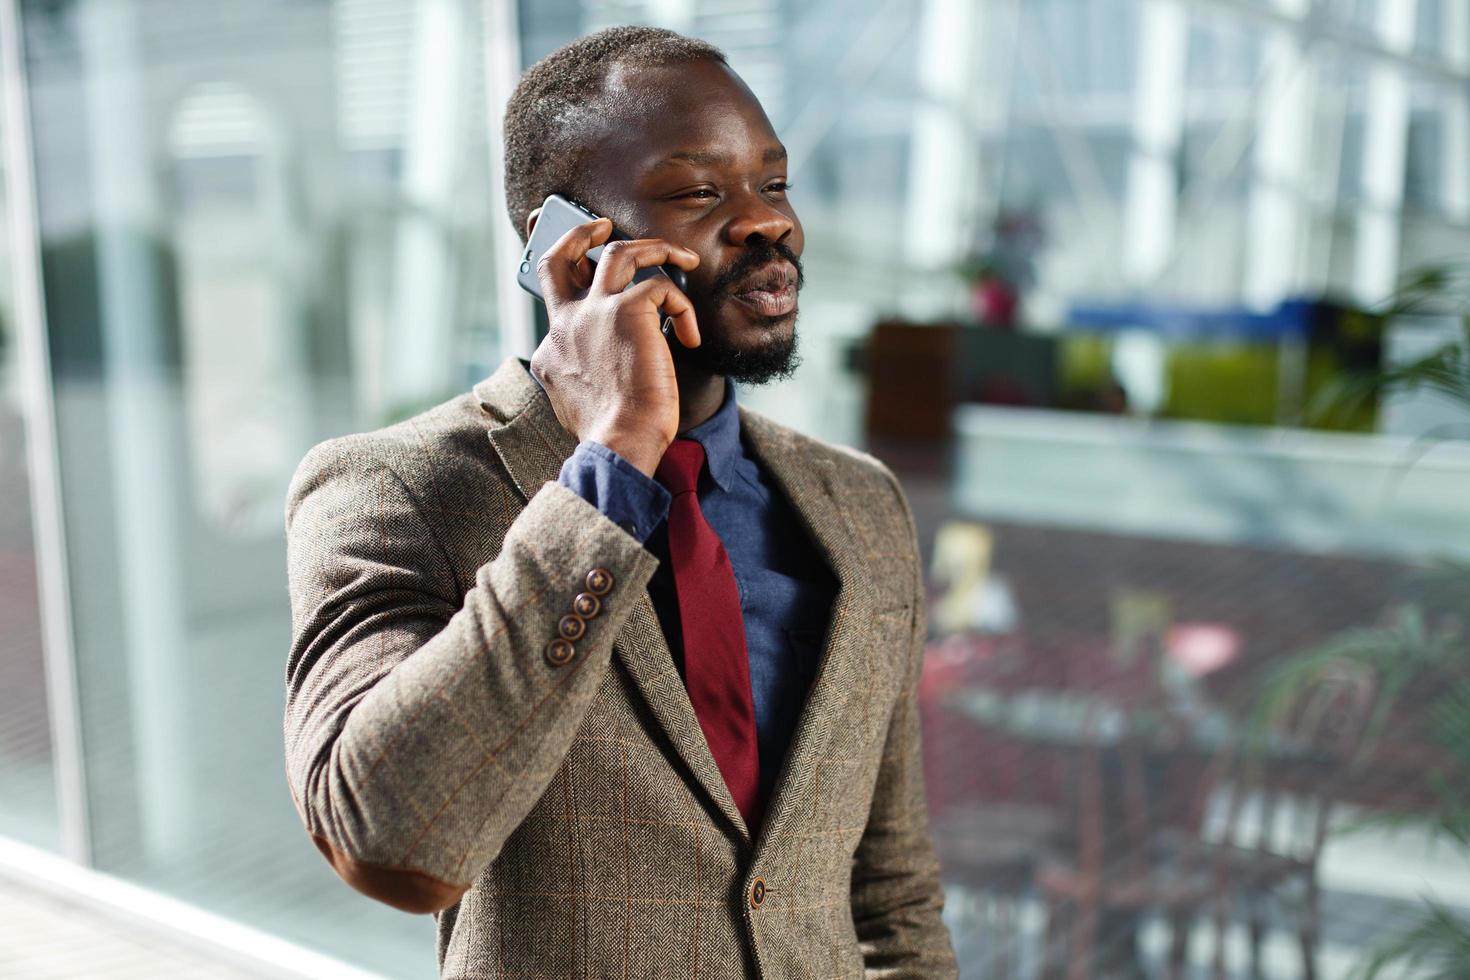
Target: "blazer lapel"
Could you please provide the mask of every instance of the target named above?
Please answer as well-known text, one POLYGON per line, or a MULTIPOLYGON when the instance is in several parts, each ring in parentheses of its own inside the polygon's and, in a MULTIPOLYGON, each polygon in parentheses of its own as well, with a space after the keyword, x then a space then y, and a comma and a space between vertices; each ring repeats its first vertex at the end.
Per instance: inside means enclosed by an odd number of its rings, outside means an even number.
MULTIPOLYGON (((613 648, 616 656, 692 776, 745 844, 752 838, 707 744, 683 682, 678 673, 647 590, 642 591, 613 648)), ((557 479, 561 466, 576 448, 576 439, 561 426, 547 398, 517 359, 509 358, 493 375, 474 386, 486 414, 508 421, 489 430, 489 439, 522 495, 528 500, 547 482, 557 479)))
POLYGON ((866 681, 859 654, 876 618, 871 570, 860 547, 861 539, 839 502, 832 463, 803 450, 788 431, 742 406, 741 426, 752 454, 783 489, 814 543, 840 581, 817 674, 809 691, 761 827, 756 856, 795 821, 799 804, 811 795, 818 763, 826 754, 833 732, 840 726, 849 698, 866 681))

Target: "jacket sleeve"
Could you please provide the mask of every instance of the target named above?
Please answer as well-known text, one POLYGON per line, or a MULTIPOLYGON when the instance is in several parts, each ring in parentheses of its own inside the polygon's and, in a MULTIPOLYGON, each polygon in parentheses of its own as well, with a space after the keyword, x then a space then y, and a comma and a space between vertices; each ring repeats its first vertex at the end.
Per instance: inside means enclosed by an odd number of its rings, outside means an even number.
POLYGON ((923 773, 917 693, 927 632, 925 593, 912 515, 891 472, 889 477, 907 519, 913 546, 914 605, 906 678, 892 716, 866 829, 855 853, 851 892, 853 917, 868 976, 920 980, 958 977, 958 969, 948 930, 941 918, 943 899, 938 864, 929 830, 923 773))
POLYGON ((497 555, 477 570, 462 599, 454 573, 419 500, 396 474, 383 447, 352 437, 324 442, 307 454, 291 483, 285 503, 293 632, 286 672, 285 746, 288 787, 309 835, 344 881, 371 897, 412 913, 438 912, 459 899, 537 802, 561 766, 583 717, 608 669, 614 639, 658 562, 638 542, 565 485, 545 483, 511 524, 497 555), (609 585, 566 662, 545 653, 576 596, 609 585))

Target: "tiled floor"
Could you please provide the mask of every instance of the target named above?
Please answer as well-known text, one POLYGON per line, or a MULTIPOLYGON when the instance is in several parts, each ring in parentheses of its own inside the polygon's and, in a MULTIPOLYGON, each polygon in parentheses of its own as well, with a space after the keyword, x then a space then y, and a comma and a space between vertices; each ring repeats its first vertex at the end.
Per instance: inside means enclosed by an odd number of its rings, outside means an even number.
POLYGON ((0 879, 0 976, 10 980, 182 980, 245 980, 267 976, 215 963, 191 949, 142 934, 93 910, 0 879))

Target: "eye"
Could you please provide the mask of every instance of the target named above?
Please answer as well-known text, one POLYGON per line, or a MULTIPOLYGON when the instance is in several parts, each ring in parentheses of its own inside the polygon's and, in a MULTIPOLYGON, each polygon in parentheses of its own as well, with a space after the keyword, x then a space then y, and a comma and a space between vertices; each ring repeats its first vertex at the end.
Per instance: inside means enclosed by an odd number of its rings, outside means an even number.
POLYGON ((786 180, 776 180, 767 185, 765 189, 767 193, 780 194, 784 194, 789 191, 791 186, 786 180))
POLYGON ((686 198, 700 200, 708 200, 717 196, 713 190, 706 188, 699 188, 682 196, 686 198))

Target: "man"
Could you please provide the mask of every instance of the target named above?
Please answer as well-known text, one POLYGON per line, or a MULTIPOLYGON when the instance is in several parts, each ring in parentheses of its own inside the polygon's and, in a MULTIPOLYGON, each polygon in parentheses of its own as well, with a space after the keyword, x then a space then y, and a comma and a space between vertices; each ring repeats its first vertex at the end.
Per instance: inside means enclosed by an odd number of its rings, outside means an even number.
POLYGON ((915 695, 926 623, 913 520, 893 475, 873 458, 808 439, 736 404, 731 379, 757 383, 791 371, 802 231, 785 193, 785 153, 758 103, 715 48, 665 31, 624 27, 588 36, 527 71, 507 109, 506 189, 513 220, 529 234, 540 201, 557 191, 609 217, 637 240, 607 248, 593 270, 585 253, 611 234, 605 219, 565 234, 539 266, 551 330, 528 364, 513 357, 469 393, 381 431, 331 440, 312 449, 292 481, 286 507, 294 629, 285 724, 289 785, 307 830, 333 867, 353 887, 392 906, 437 917, 439 969, 444 977, 940 977, 956 975, 925 812, 915 695), (637 268, 665 263, 687 271, 687 293, 658 279, 626 290, 637 268), (660 332, 664 313, 676 320, 673 340, 660 332))

